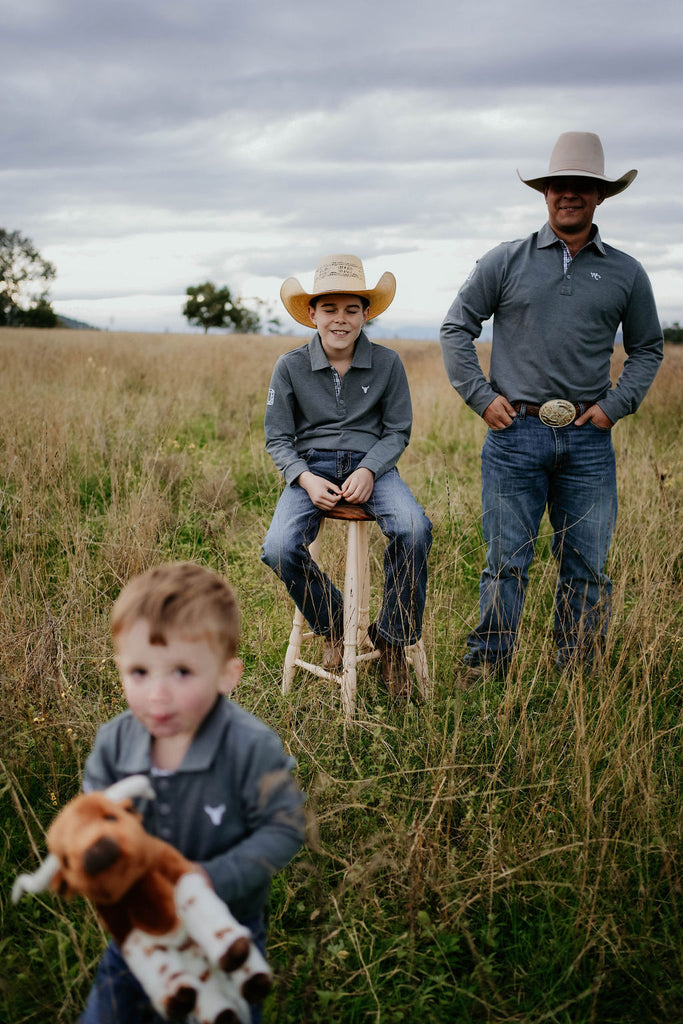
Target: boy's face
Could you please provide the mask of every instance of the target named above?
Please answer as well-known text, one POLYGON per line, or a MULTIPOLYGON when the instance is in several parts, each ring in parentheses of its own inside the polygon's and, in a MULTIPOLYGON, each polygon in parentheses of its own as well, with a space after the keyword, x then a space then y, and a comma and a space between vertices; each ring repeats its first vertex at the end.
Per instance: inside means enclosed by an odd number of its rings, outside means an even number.
POLYGON ((242 670, 242 663, 236 658, 225 658, 204 638, 198 639, 179 632, 169 631, 166 645, 151 644, 149 625, 145 619, 141 619, 116 637, 116 660, 128 704, 135 717, 143 724, 155 739, 178 738, 189 743, 216 700, 217 695, 230 693, 237 686, 242 670))
POLYGON ((318 330, 323 348, 328 357, 343 357, 353 352, 356 341, 368 318, 368 311, 364 308, 360 298, 352 295, 344 294, 333 294, 320 297, 315 306, 309 305, 309 315, 318 330))

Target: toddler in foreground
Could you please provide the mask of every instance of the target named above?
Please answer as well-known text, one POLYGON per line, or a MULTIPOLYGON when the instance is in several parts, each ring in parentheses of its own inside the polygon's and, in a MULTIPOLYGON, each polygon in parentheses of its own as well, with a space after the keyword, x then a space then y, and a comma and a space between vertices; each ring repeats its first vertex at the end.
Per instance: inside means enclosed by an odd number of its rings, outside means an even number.
MULTIPOLYGON (((202 868, 238 920, 249 927, 258 946, 265 952, 265 913, 272 875, 291 861, 304 840, 303 797, 291 773, 296 763, 285 752, 277 735, 265 724, 226 698, 236 687, 244 668, 236 653, 239 637, 239 609, 231 589, 218 575, 194 563, 172 563, 155 568, 131 581, 121 592, 112 610, 112 628, 117 664, 129 709, 101 727, 85 767, 83 790, 101 790, 132 774, 148 774, 157 799, 139 804, 146 830, 170 843, 202 868)), ((80 1024, 148 1024, 161 1021, 112 940, 103 956, 80 1024)), ((252 1006, 252 1022, 261 1021, 260 1009, 252 1006)))

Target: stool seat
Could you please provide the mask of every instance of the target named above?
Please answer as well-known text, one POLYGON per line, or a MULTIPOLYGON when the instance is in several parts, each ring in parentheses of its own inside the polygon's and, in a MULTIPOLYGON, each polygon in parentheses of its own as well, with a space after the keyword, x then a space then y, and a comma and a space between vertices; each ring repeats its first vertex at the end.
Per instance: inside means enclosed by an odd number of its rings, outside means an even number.
POLYGON ((342 521, 375 522, 375 517, 360 505, 356 504, 352 504, 342 500, 331 509, 322 511, 323 517, 329 519, 342 521))
MULTIPOLYGON (((309 547, 310 555, 316 562, 319 557, 324 520, 335 520, 347 524, 347 540, 344 582, 344 618, 343 657, 341 671, 336 673, 301 658, 302 641, 316 637, 312 631, 304 632, 306 623, 303 614, 296 607, 285 659, 282 682, 282 694, 289 693, 297 667, 340 685, 343 708, 347 719, 352 717, 355 705, 358 663, 379 658, 381 653, 373 645, 368 635, 369 617, 369 579, 368 524, 375 521, 375 517, 360 505, 341 501, 332 508, 323 512, 318 534, 309 547)), ((430 687, 426 656, 422 639, 404 649, 407 662, 414 667, 419 692, 423 699, 428 699, 430 687)))

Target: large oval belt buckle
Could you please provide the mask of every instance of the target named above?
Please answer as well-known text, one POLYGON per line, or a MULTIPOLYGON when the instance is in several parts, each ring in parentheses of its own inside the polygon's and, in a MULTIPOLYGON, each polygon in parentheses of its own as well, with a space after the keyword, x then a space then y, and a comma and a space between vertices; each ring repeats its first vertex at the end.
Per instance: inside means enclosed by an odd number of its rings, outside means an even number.
POLYGON ((571 424, 576 416, 576 410, 574 404, 566 400, 558 399, 545 402, 539 409, 539 419, 546 425, 553 427, 562 427, 571 424))

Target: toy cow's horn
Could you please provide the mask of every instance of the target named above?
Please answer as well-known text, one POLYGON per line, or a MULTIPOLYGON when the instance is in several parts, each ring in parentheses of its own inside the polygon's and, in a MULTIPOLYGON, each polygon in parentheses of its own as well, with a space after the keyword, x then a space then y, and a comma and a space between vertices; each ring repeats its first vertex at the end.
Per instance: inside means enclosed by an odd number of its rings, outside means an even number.
POLYGON ((45 891, 59 869, 60 865, 59 859, 54 854, 49 854, 37 870, 32 874, 22 874, 17 877, 13 885, 11 896, 13 903, 17 903, 24 893, 35 893, 45 891))
POLYGON ((137 774, 125 778, 107 788, 103 792, 106 797, 116 803, 122 802, 127 799, 131 799, 137 797, 145 797, 151 799, 155 799, 155 792, 150 782, 149 778, 145 775, 137 774))
MULTIPOLYGON (((17 903, 24 893, 37 893, 47 890, 60 867, 59 859, 54 854, 49 854, 34 873, 18 875, 13 885, 11 896, 13 903, 17 903)), ((103 791, 104 795, 113 802, 118 803, 137 797, 146 797, 152 800, 156 795, 147 776, 139 774, 124 778, 103 791)))

